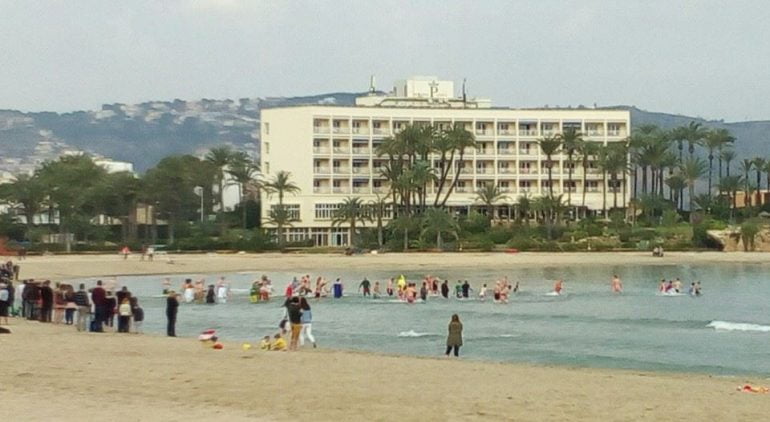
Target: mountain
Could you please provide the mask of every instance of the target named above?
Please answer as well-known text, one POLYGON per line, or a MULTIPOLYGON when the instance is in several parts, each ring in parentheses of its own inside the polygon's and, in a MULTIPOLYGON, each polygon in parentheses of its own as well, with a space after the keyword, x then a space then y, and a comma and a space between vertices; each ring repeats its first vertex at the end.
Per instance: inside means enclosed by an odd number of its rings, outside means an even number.
MULTIPOLYGON (((224 100, 203 99, 198 101, 155 101, 132 105, 122 104, 109 104, 96 111, 78 111, 69 113, 35 112, 27 113, 11 110, 0 110, 0 169, 12 173, 30 169, 43 160, 54 158, 63 152, 80 151, 134 163, 136 170, 143 171, 151 167, 164 157, 173 154, 202 154, 212 146, 224 143, 258 156, 259 113, 262 108, 304 104, 325 104, 352 105, 361 93, 330 93, 311 96, 224 100)), ((630 110, 633 125, 652 124, 668 128, 696 121, 710 127, 725 127, 737 138, 736 151, 743 156, 770 156, 770 121, 735 122, 711 121, 686 116, 646 111, 630 106, 607 107, 630 110)))

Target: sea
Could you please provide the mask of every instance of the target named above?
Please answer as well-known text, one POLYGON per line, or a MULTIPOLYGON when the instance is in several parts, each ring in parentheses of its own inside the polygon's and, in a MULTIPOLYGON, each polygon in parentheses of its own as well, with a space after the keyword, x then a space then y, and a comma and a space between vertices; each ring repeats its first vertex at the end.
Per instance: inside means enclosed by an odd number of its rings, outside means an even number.
MULTIPOLYGON (((749 375, 770 376, 770 264, 721 264, 691 265, 516 266, 505 270, 472 267, 447 270, 436 268, 428 273, 450 281, 451 291, 458 280, 468 280, 474 289, 471 300, 431 297, 424 303, 407 304, 390 297, 375 299, 361 297, 358 286, 362 278, 381 281, 383 294, 387 279, 402 274, 409 280, 419 283, 427 272, 401 271, 394 267, 365 272, 342 268, 305 268, 294 271, 265 273, 273 282, 277 296, 267 303, 250 303, 248 292, 252 282, 264 273, 256 271, 221 274, 184 274, 171 276, 172 285, 177 291, 185 278, 201 279, 212 285, 223 275, 231 285, 233 295, 225 305, 181 304, 178 317, 177 335, 196 337, 205 329, 215 329, 222 340, 255 344, 262 336, 275 334, 283 314, 281 293, 293 277, 309 274, 313 280, 320 275, 332 281, 338 277, 343 280, 345 297, 312 299, 313 331, 319 347, 370 351, 397 355, 440 356, 445 350, 447 326, 452 314, 458 314, 463 324, 464 345, 460 350, 464 359, 545 365, 704 373, 715 375, 749 375), (521 286, 506 305, 491 302, 491 291, 486 301, 477 300, 476 294, 483 283, 491 287, 504 275, 521 286), (699 297, 658 295, 660 279, 682 279, 685 291, 692 281, 701 281, 703 294, 699 297), (610 292, 610 280, 616 273, 625 285, 622 295, 610 292), (549 295, 557 278, 564 279, 564 293, 559 296, 549 295)), ((136 295, 145 311, 144 332, 165 334, 165 298, 161 297, 163 275, 117 277, 117 282, 136 295)), ((93 285, 96 278, 72 280, 93 285)))

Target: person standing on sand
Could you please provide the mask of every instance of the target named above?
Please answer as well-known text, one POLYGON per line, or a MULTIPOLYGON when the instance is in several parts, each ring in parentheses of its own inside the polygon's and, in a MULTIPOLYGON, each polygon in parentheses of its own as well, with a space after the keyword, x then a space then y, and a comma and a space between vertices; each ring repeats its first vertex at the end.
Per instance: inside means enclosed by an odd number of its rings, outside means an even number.
POLYGON ((296 351, 298 347, 299 339, 302 328, 302 311, 299 297, 296 296, 291 298, 287 305, 287 311, 289 322, 291 326, 291 336, 289 348, 290 351, 296 351))
POLYGON ((40 290, 41 305, 40 322, 51 322, 53 306, 54 302, 54 292, 50 285, 50 281, 46 280, 43 284, 43 286, 40 290))
POLYGON ((302 311, 301 318, 301 331, 299 339, 299 345, 304 347, 304 339, 306 335, 308 339, 312 344, 314 349, 317 347, 315 339, 312 333, 312 315, 311 308, 308 302, 305 297, 300 297, 300 307, 302 311))
POLYGON ((166 312, 167 320, 167 336, 172 337, 176 337, 175 328, 179 303, 176 293, 172 289, 167 296, 166 312))
POLYGON ((87 331, 87 322, 90 317, 91 304, 87 292, 85 288, 85 284, 81 283, 78 291, 74 295, 74 301, 77 307, 78 314, 77 315, 77 331, 87 331))
POLYGON ((94 308, 95 327, 94 331, 99 332, 103 332, 103 323, 105 322, 107 313, 106 304, 106 292, 102 285, 102 281, 97 279, 97 286, 92 290, 91 295, 94 308))
POLYGON ((118 333, 129 333, 130 329, 130 324, 132 313, 132 309, 129 298, 125 297, 120 303, 118 307, 118 333))
POLYGON ((445 354, 448 358, 450 355, 450 353, 452 350, 455 357, 459 357, 459 348, 463 345, 462 334, 463 327, 457 314, 453 314, 450 322, 448 328, 447 346, 445 354))

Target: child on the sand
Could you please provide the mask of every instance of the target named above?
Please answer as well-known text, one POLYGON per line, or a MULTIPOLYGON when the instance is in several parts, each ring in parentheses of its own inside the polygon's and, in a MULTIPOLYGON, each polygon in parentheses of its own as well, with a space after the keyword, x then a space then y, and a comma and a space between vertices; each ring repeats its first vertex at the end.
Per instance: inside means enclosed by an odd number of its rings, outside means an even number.
POLYGON ((268 351, 271 350, 271 346, 270 337, 269 335, 264 337, 261 341, 259 346, 260 350, 268 351))
POLYGON ((283 338, 280 333, 276 334, 275 334, 273 343, 272 344, 270 350, 273 351, 285 351, 287 346, 286 342, 283 338))

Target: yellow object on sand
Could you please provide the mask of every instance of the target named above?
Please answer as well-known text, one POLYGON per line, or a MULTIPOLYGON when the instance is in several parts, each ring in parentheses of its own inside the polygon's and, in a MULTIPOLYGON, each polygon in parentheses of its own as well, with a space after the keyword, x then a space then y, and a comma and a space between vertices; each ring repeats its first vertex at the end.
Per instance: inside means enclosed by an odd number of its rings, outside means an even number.
POLYGON ((242 348, 244 351, 248 351, 253 346, 249 343, 244 343, 243 345, 242 343, 242 348))

